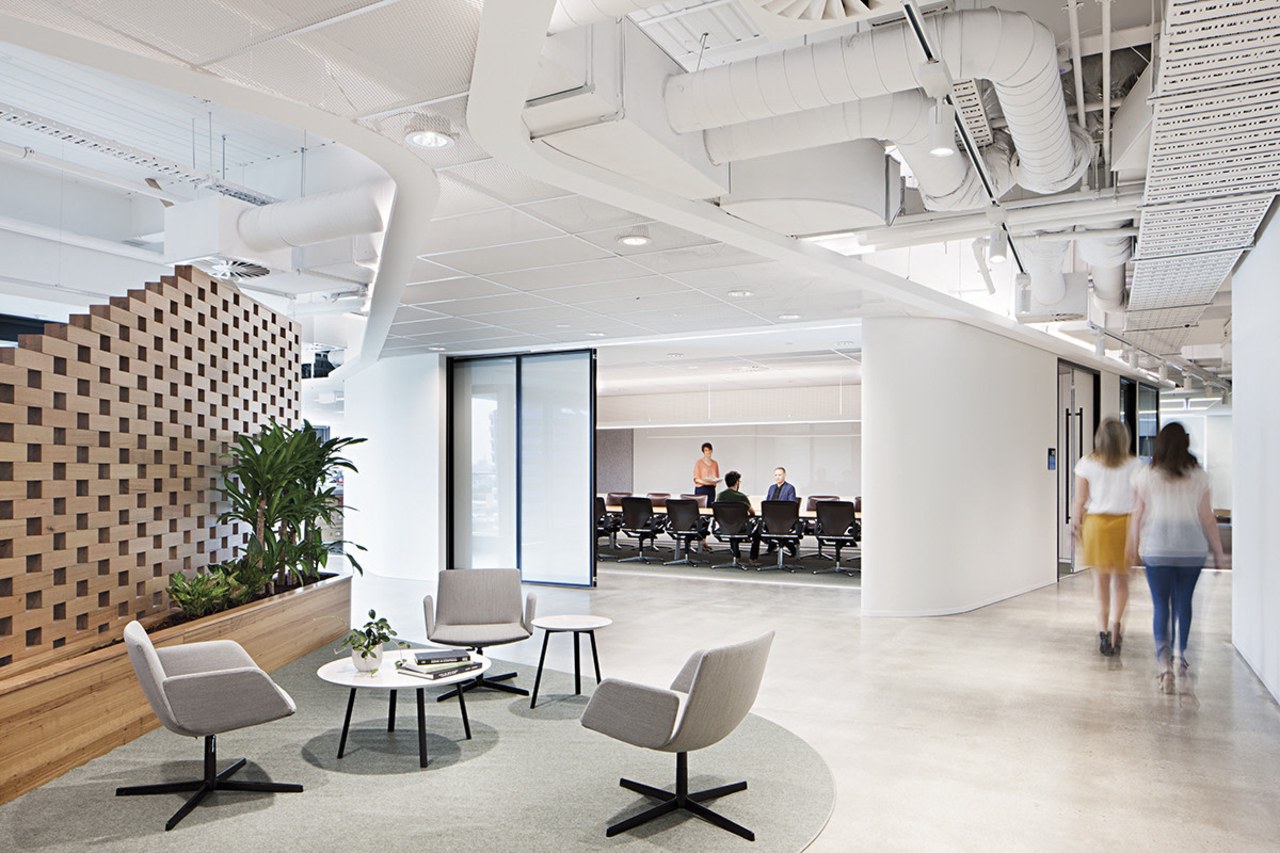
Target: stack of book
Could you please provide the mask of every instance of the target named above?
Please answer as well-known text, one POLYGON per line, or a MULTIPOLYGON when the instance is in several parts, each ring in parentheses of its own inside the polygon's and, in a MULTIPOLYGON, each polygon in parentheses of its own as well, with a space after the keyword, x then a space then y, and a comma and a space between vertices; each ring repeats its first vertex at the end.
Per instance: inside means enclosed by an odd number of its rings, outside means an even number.
POLYGON ((411 661, 406 661, 398 671, 430 680, 447 678, 480 669, 483 664, 471 660, 468 651, 446 649, 415 652, 411 661))

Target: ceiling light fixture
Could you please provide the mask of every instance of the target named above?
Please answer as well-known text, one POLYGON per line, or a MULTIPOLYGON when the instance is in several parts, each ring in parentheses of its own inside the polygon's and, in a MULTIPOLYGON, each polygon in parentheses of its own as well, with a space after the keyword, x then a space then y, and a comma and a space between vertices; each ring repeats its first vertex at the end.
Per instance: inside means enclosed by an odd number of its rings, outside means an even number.
POLYGON ((430 351, 437 352, 441 352, 446 351, 446 347, 442 346, 431 346, 427 348, 430 351))
POLYGON ((418 116, 405 128, 405 142, 413 146, 430 150, 442 150, 453 146, 456 141, 455 133, 449 121, 442 116, 418 116))
POLYGON ((666 354, 668 358, 673 359, 678 359, 683 358, 684 354, 680 352, 672 352, 666 354))
POLYGON ((840 348, 855 347, 857 346, 856 342, 850 341, 844 340, 846 341, 837 341, 835 346, 840 348))
POLYGON ((988 262, 995 264, 1002 264, 1008 261, 1009 247, 1008 235, 1002 226, 998 226, 992 231, 988 241, 988 262))
POLYGON ((589 337, 604 337, 606 333, 600 332, 588 332, 585 334, 589 337))
POLYGON ((779 315, 778 314, 778 319, 787 321, 800 319, 802 315, 791 313, 784 313, 779 315))
POLYGON ((622 245, 630 247, 640 247, 648 245, 652 242, 647 226, 641 225, 634 228, 622 234, 617 237, 617 242, 622 245))
POLYGON ((729 290, 727 296, 734 298, 746 298, 753 295, 752 291, 743 289, 729 290))
POLYGON ((929 154, 936 158, 945 158, 953 156, 957 153, 955 145, 955 107, 944 99, 940 97, 936 102, 931 114, 929 154))

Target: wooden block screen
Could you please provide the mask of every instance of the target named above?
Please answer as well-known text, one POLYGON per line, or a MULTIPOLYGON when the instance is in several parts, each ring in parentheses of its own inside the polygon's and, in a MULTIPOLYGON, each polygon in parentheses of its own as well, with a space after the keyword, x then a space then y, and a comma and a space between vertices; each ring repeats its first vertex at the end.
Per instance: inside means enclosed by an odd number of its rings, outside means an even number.
POLYGON ((272 418, 295 426, 299 418, 300 344, 297 324, 196 270, 180 266, 174 275, 72 317, 67 325, 49 324, 42 335, 23 336, 17 348, 0 349, 0 678, 12 664, 59 657, 118 636, 127 621, 168 610, 168 576, 175 571, 191 571, 230 557, 247 534, 216 520, 225 507, 217 491, 221 457, 234 435, 255 431, 272 418))

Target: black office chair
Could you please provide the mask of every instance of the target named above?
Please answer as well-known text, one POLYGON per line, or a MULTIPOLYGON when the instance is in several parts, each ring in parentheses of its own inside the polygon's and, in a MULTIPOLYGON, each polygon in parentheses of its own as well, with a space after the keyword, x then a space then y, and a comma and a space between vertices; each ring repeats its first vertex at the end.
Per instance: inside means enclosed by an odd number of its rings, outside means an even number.
MULTIPOLYGON (((839 501, 841 497, 833 495, 817 495, 806 498, 805 511, 811 513, 816 512, 818 503, 826 501, 839 501)), ((816 518, 805 518, 805 535, 812 535, 816 534, 816 518)), ((809 556, 819 559, 829 560, 834 559, 829 555, 824 553, 822 541, 818 540, 818 548, 817 553, 809 556)))
POLYGON ((665 508, 667 501, 671 496, 671 493, 654 493, 647 493, 646 497, 651 500, 653 508, 665 508))
POLYGON ((798 555, 799 545, 805 528, 799 517, 799 503, 795 501, 765 501, 761 502, 761 521, 757 536, 759 540, 776 547, 778 555, 777 569, 793 572, 795 567, 785 566, 783 558, 783 547, 791 547, 798 555))
POLYGON ((698 504, 699 508, 706 508, 709 504, 709 500, 707 494, 681 494, 679 499, 684 499, 695 500, 698 504))
POLYGON ((637 540, 637 555, 617 561, 626 562, 638 561, 648 563, 644 553, 644 546, 646 539, 654 544, 656 550, 656 537, 663 528, 663 519, 654 514, 652 501, 646 497, 626 497, 621 499, 622 515, 621 534, 637 540))
POLYGON ((815 535, 820 546, 826 544, 835 547, 834 564, 832 568, 815 570, 814 574, 830 571, 852 576, 855 571, 860 571, 860 552, 858 558, 859 568, 841 566, 841 550, 845 547, 856 547, 860 538, 860 525, 855 516, 855 506, 853 502, 839 500, 818 502, 815 535))
POLYGON ((713 518, 710 532, 718 541, 728 543, 732 556, 732 562, 713 566, 711 568, 721 568, 726 567, 747 569, 740 561, 740 551, 742 544, 752 540, 754 533, 754 526, 749 515, 749 504, 739 501, 717 501, 712 504, 713 518))
POLYGON ((666 503, 667 518, 666 531, 676 543, 676 556, 679 557, 679 552, 683 548, 685 556, 665 563, 665 565, 675 565, 680 564, 691 565, 697 563, 692 557, 691 543, 695 540, 701 540, 707 536, 707 523, 700 514, 697 502, 690 499, 669 499, 666 503))
POLYGON ((615 514, 607 512, 605 498, 596 495, 594 501, 597 548, 599 550, 599 538, 608 537, 609 542, 607 547, 611 550, 615 551, 619 549, 616 538, 618 530, 622 527, 621 520, 615 514))

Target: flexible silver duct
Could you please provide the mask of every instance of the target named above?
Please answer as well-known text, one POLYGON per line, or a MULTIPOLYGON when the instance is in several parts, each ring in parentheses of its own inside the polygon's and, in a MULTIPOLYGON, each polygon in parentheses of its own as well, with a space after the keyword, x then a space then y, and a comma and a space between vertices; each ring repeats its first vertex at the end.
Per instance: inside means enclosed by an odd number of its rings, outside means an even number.
MULTIPOLYGON (((918 182, 926 208, 933 210, 958 210, 984 208, 989 201, 976 171, 965 156, 936 157, 929 154, 931 114, 934 102, 917 89, 821 108, 786 116, 760 119, 704 131, 709 159, 718 164, 795 151, 859 139, 876 139, 892 141, 918 182)), ((984 160, 999 197, 1013 184, 1013 157, 1008 145, 1001 140, 983 150, 984 160)))
MULTIPOLYGON (((689 132, 806 111, 921 88, 921 52, 913 34, 905 26, 887 27, 670 78, 665 91, 668 119, 677 132, 689 132)), ((981 9, 934 16, 924 21, 929 36, 955 79, 988 79, 996 90, 1018 153, 1014 174, 1020 186, 1039 193, 1056 193, 1076 183, 1088 168, 1093 148, 1086 132, 1069 125, 1059 77, 1056 46, 1052 32, 1027 15, 995 9, 981 9)))

